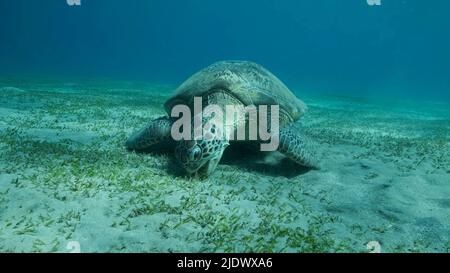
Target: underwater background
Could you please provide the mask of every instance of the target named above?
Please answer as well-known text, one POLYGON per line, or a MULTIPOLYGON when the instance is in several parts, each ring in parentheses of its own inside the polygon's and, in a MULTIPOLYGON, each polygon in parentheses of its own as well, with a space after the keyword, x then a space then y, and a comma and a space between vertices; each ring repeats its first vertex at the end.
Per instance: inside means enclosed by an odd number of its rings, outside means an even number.
POLYGON ((366 0, 326 0, 308 1, 286 0, 279 2, 270 0, 190 1, 171 0, 165 1, 139 0, 130 1, 112 0, 82 1, 80 6, 69 6, 65 0, 53 1, 0 1, 0 31, 2 42, 0 46, 1 75, 9 75, 76 78, 80 77, 97 78, 102 77, 128 80, 132 79, 179 83, 196 71, 216 61, 232 59, 243 59, 258 62, 272 70, 289 86, 294 86, 304 90, 347 94, 380 96, 391 95, 403 98, 420 97, 439 99, 444 98, 449 99, 450 21, 448 14, 450 3, 444 0, 423 1, 417 0, 383 0, 380 6, 369 6, 366 0))
POLYGON ((369 5, 367 0, 132 0, 81 0, 81 5, 68 5, 67 1, 0 0, 0 252, 401 252, 450 252, 450 16, 450 2, 445 0, 381 0, 381 5, 369 5), (200 181, 179 172, 171 154, 138 154, 127 151, 123 145, 128 136, 153 119, 165 114, 163 104, 183 81, 200 69, 220 60, 249 60, 261 64, 281 79, 310 109, 300 121, 317 146, 321 170, 305 170, 278 154, 260 154, 241 149, 228 149, 213 177, 200 181))

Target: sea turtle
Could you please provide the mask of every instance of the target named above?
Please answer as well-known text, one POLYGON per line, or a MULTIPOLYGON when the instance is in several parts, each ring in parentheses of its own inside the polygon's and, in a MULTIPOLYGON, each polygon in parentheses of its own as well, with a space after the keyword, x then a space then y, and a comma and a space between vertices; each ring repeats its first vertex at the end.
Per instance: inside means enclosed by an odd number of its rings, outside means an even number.
MULTIPOLYGON (((306 112, 307 108, 304 102, 297 98, 277 77, 260 65, 252 62, 244 61, 222 61, 213 64, 193 75, 178 88, 175 93, 165 104, 165 109, 169 116, 160 117, 150 122, 146 127, 135 133, 127 140, 126 145, 129 150, 142 151, 151 151, 163 145, 175 148, 175 157, 189 174, 197 174, 203 177, 209 176, 215 169, 220 160, 225 149, 230 143, 229 138, 220 136, 225 133, 213 131, 216 125, 210 126, 213 137, 194 140, 184 140, 174 141, 170 132, 175 119, 170 117, 173 107, 177 105, 185 105, 193 110, 194 97, 202 97, 203 107, 210 105, 217 105, 222 108, 228 105, 239 105, 243 107, 250 105, 258 106, 263 105, 279 105, 279 131, 275 132, 279 140, 278 151, 290 159, 301 165, 312 168, 318 168, 315 150, 312 146, 312 141, 304 135, 303 131, 296 121, 306 112)), ((248 116, 243 120, 236 121, 231 125, 235 130, 239 125, 248 124, 248 116)), ((202 119, 201 126, 208 120, 202 119)), ((252 142, 261 143, 260 139, 252 142)), ((191 127, 192 131, 196 129, 191 127)))

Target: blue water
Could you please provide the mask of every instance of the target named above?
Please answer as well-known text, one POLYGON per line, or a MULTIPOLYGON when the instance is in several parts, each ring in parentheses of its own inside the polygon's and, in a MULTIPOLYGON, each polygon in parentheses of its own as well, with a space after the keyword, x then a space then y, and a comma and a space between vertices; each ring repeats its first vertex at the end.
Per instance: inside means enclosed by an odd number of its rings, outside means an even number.
POLYGON ((381 6, 369 6, 365 0, 213 0, 209 1, 201 0, 82 0, 81 6, 68 6, 65 0, 40 1, 22 0, 0 0, 0 77, 31 78, 104 78, 179 83, 197 70, 219 60, 230 59, 243 59, 259 62, 271 70, 292 88, 306 92, 319 92, 363 96, 389 96, 450 101, 450 0, 382 0, 381 6))

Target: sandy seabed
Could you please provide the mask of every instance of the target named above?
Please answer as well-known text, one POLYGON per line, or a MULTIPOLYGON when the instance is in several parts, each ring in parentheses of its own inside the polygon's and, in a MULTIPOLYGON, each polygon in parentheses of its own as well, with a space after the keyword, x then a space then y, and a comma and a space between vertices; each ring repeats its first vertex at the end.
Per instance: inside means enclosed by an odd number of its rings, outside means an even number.
POLYGON ((450 104, 407 101, 389 101, 333 96, 299 96, 309 105, 309 111, 301 121, 309 134, 317 141, 322 168, 318 171, 301 168, 277 153, 259 154, 230 148, 212 178, 201 180, 185 177, 176 164, 171 154, 138 154, 125 151, 124 142, 129 135, 155 117, 164 115, 163 104, 177 86, 142 83, 40 83, 5 81, 0 83, 0 252, 68 252, 75 241, 82 252, 369 252, 368 246, 380 246, 382 252, 450 252, 450 104))

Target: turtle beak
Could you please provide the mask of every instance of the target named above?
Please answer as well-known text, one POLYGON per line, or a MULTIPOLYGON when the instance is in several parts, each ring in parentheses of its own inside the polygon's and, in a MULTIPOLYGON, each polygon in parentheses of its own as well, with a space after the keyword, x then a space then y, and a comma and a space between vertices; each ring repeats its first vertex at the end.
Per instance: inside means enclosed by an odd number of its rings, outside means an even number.
POLYGON ((208 162, 207 162, 197 170, 196 174, 199 178, 204 179, 208 177, 213 173, 217 166, 220 160, 220 157, 209 160, 208 162))
POLYGON ((206 164, 202 166, 195 172, 195 176, 201 179, 206 179, 209 175, 208 168, 209 170, 209 164, 211 163, 207 162, 206 164))
POLYGON ((223 151, 216 157, 213 158, 207 162, 196 171, 196 175, 201 178, 206 178, 212 175, 212 174, 216 168, 222 157, 223 151))

